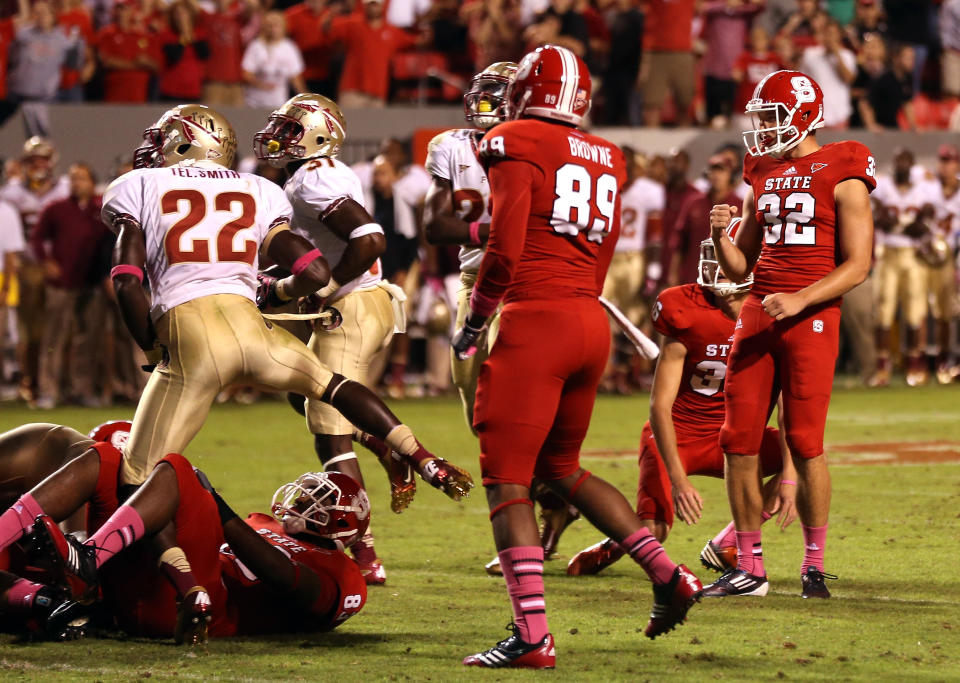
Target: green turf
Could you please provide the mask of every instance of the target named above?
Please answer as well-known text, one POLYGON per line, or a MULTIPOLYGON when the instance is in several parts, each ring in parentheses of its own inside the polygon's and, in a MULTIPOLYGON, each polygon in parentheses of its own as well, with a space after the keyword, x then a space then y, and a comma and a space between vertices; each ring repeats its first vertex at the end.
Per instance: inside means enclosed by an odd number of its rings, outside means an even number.
MULTIPOLYGON (((772 590, 768 597, 712 601, 693 608, 686 626, 652 643, 642 635, 651 602, 650 586, 639 567, 625 559, 598 577, 566 578, 565 557, 600 538, 585 521, 576 522, 561 541, 561 559, 547 564, 547 598, 551 628, 557 638, 559 670, 553 675, 576 680, 767 680, 943 680, 960 678, 960 579, 951 571, 956 561, 960 504, 960 464, 931 465, 838 465, 833 468, 834 500, 826 568, 839 575, 832 601, 805 602, 799 599, 800 530, 767 531, 764 546, 772 590)), ((143 641, 89 640, 63 644, 18 644, 8 637, 0 638, 0 675, 5 679, 235 679, 258 680, 320 679, 511 680, 549 676, 543 673, 463 670, 458 659, 498 640, 510 618, 502 582, 481 572, 493 549, 482 494, 458 506, 424 485, 410 509, 398 517, 388 511, 385 482, 371 456, 366 458, 378 546, 388 571, 388 585, 371 589, 365 610, 332 634, 222 641, 192 651, 169 644, 143 641)), ((188 453, 238 510, 263 510, 275 487, 314 465, 303 423, 284 404, 269 402, 247 407, 217 406, 188 453)), ((836 391, 827 432, 828 443, 960 440, 960 388, 836 391)), ((456 402, 439 401, 395 402, 394 407, 432 449, 476 470, 477 443, 466 432, 456 402)), ((647 409, 646 397, 600 400, 585 448, 592 451, 633 452, 647 409)), ((707 505, 699 528, 676 527, 666 546, 670 555, 699 572, 697 554, 704 541, 729 519, 721 481, 696 478, 707 505)), ((39 414, 4 404, 0 409, 0 431, 30 420, 56 420, 81 429, 128 412, 67 409, 39 414)), ((589 468, 616 483, 632 500, 637 469, 631 456, 591 458, 589 468)))

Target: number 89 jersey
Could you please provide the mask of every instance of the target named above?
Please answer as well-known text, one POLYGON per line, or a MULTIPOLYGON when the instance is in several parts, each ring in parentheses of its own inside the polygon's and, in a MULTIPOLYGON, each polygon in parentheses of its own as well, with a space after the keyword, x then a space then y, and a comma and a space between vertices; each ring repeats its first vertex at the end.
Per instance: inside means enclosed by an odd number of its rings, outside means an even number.
POLYGON ((259 248, 272 229, 289 222, 293 211, 282 189, 265 178, 229 170, 215 163, 197 162, 161 168, 133 170, 114 180, 105 192, 102 213, 103 220, 111 230, 116 217, 128 215, 141 225, 145 238, 147 273, 152 290, 151 316, 156 320, 173 307, 194 299, 213 294, 235 294, 254 300, 259 248))
POLYGON ((849 179, 861 179, 871 193, 876 186, 876 164, 867 147, 855 140, 826 144, 816 151, 800 158, 779 159, 769 156, 745 156, 743 177, 753 188, 757 221, 764 230, 761 254, 754 271, 752 293, 761 296, 778 292, 796 292, 824 277, 836 268, 840 256, 837 235, 837 217, 834 191, 838 184, 849 179))
MULTIPOLYGON (((625 160, 618 147, 604 139, 565 125, 528 118, 503 123, 487 133, 481 142, 479 154, 489 173, 494 165, 502 161, 522 161, 534 167, 526 234, 522 254, 504 300, 553 298, 557 296, 597 296, 605 274, 597 272, 602 242, 611 255, 619 233, 620 191, 626 179, 625 160)), ((513 225, 496 226, 505 232, 514 230, 513 225)), ((498 199, 495 194, 491 199, 495 212, 498 199)))
POLYGON ((686 349, 681 383, 671 411, 677 435, 695 438, 718 433, 724 421, 724 386, 727 363, 736 323, 714 305, 703 288, 696 284, 687 284, 666 289, 659 296, 651 312, 652 323, 657 331, 680 342, 686 349))
MULTIPOLYGON (((477 156, 477 144, 484 131, 469 129, 454 129, 437 135, 429 143, 425 168, 431 175, 450 182, 453 190, 453 208, 456 216, 467 223, 475 222, 488 223, 490 219, 489 206, 489 185, 483 169, 477 156)), ((465 245, 461 247, 459 254, 461 272, 477 273, 483 257, 483 248, 465 245)))

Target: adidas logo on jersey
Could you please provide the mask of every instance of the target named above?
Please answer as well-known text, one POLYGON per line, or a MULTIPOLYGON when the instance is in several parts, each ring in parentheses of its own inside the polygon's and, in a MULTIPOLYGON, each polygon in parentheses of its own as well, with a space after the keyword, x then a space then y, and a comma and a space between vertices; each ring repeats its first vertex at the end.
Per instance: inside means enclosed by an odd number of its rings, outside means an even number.
POLYGON ((790 168, 785 171, 781 174, 785 176, 789 175, 793 175, 797 174, 797 170, 795 166, 791 166, 790 168))

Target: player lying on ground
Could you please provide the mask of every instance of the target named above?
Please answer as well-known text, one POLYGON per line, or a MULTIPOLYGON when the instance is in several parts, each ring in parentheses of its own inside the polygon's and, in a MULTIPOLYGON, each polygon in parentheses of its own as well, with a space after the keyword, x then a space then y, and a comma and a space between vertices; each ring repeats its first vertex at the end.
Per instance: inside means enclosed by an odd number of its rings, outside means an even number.
POLYGON ((504 299, 499 337, 479 376, 474 424, 480 438, 481 464, 495 540, 514 615, 513 635, 486 651, 463 659, 469 666, 553 668, 556 653, 545 615, 542 549, 529 493, 534 475, 577 508, 603 532, 622 543, 653 579, 655 602, 646 633, 651 639, 681 624, 701 585, 694 575, 672 562, 617 489, 579 467, 579 451, 588 427, 598 385, 609 353, 610 329, 598 298, 619 230, 619 190, 625 179, 624 160, 617 146, 577 129, 589 107, 591 85, 586 63, 565 48, 546 45, 524 56, 509 90, 510 120, 486 134, 478 150, 488 169, 493 207, 490 237, 471 299, 471 311, 452 342, 461 359, 472 355, 487 319, 504 299))
MULTIPOLYGON (((644 425, 640 443, 637 516, 662 544, 666 539, 676 515, 687 524, 696 524, 702 514, 704 499, 687 478, 692 475, 723 477, 724 459, 718 440, 724 416, 724 383, 727 359, 736 320, 751 285, 751 279, 735 285, 720 274, 711 240, 701 243, 698 283, 669 288, 660 294, 651 312, 654 327, 663 337, 651 394, 650 420, 644 425)), ((795 519, 796 481, 792 461, 777 429, 767 427, 760 452, 762 475, 770 478, 764 488, 764 520, 779 512, 778 525, 784 528, 795 519)), ((574 555, 567 566, 568 575, 595 574, 624 556, 624 549, 609 538, 574 555)), ((736 566, 736 545, 733 521, 704 546, 699 558, 706 567, 723 573, 736 566)))
MULTIPOLYGON (((362 535, 370 508, 365 494, 351 478, 340 473, 307 474, 277 491, 271 508, 282 523, 258 512, 241 521, 185 458, 171 453, 159 463, 143 486, 122 505, 116 499, 116 483, 123 455, 109 444, 100 441, 20 499, 39 514, 33 531, 58 573, 58 586, 71 596, 93 597, 100 588, 104 604, 121 629, 132 635, 175 638, 179 642, 201 642, 208 633, 213 637, 331 629, 361 609, 365 601, 366 585, 356 564, 340 551, 362 535), (180 548, 189 555, 198 584, 187 592, 196 598, 187 609, 177 609, 173 589, 163 577, 149 548, 134 542, 173 523, 180 548), (85 503, 89 505, 92 524, 102 524, 85 545, 62 534, 54 523, 85 503)), ((85 601, 62 600, 47 620, 48 633, 57 638, 67 633, 69 625, 90 610, 85 601)), ((7 575, 3 577, 6 602, 30 610, 35 595, 47 596, 49 588, 7 575)), ((33 523, 12 508, 0 518, 5 537, 26 533, 33 523)))
POLYGON ((838 348, 841 296, 867 278, 872 262, 873 224, 869 194, 875 187, 875 160, 864 145, 850 141, 819 145, 814 131, 823 125, 824 98, 817 83, 798 71, 777 71, 759 82, 746 113, 756 116, 754 129, 745 132, 744 177, 751 186, 744 200, 741 225, 733 242, 726 231, 737 207, 715 206, 709 215, 712 237, 723 273, 738 283, 753 272, 754 284, 740 314, 727 367, 724 422, 719 440, 725 454, 727 491, 735 524, 739 565, 703 591, 704 596, 721 596, 756 592, 767 580, 762 557, 761 530, 763 506, 759 453, 769 413, 769 396, 782 392, 785 435, 798 475, 798 511, 803 527, 805 553, 801 569, 802 597, 829 597, 823 565, 831 492, 830 476, 824 451, 823 438, 838 348))
POLYGON ((468 473, 430 454, 371 391, 324 366, 310 350, 290 333, 263 320, 254 302, 278 303, 314 293, 329 283, 330 269, 317 248, 288 228, 293 208, 280 188, 264 178, 231 170, 237 139, 227 119, 203 105, 180 105, 166 112, 144 135, 145 143, 135 152, 136 169, 113 181, 104 196, 103 221, 118 234, 112 276, 124 321, 141 348, 164 356, 149 379, 135 415, 122 470, 122 483, 139 485, 165 453, 182 453, 203 424, 218 392, 231 385, 242 384, 295 392, 332 405, 358 427, 378 436, 412 463, 426 480, 455 500, 466 494, 472 484, 468 473), (266 279, 257 290, 257 264, 261 253, 293 274, 281 280, 266 279), (149 276, 152 297, 148 298, 142 285, 145 270, 149 276))

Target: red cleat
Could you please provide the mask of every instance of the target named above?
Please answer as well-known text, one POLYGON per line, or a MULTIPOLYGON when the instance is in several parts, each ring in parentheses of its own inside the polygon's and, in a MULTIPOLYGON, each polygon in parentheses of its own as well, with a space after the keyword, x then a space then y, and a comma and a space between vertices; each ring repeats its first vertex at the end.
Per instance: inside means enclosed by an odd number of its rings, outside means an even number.
POLYGON ((386 573, 382 562, 378 557, 369 563, 358 563, 361 573, 367 585, 383 585, 386 581, 386 573))
POLYGON ((491 668, 510 668, 551 669, 555 668, 555 645, 553 635, 548 633, 540 642, 531 644, 521 640, 517 626, 512 623, 506 628, 514 634, 486 651, 465 657, 462 662, 464 666, 473 666, 491 668))
POLYGON ((672 630, 677 626, 682 624, 690 607, 700 599, 700 593, 703 588, 701 582, 688 568, 681 564, 675 570, 670 582, 663 584, 654 584, 654 603, 649 621, 645 631, 646 636, 653 639, 672 630))
POLYGON ((185 644, 193 646, 206 643, 208 639, 208 626, 212 618, 212 608, 211 599, 203 586, 194 586, 177 605, 177 618, 174 633, 175 644, 185 644))
POLYGON ((607 538, 602 541, 579 552, 569 561, 566 572, 569 576, 594 575, 616 562, 625 554, 621 546, 611 539, 607 538))
POLYGON ((737 546, 719 547, 710 540, 701 551, 699 556, 701 563, 705 568, 722 573, 725 573, 737 567, 737 546))

